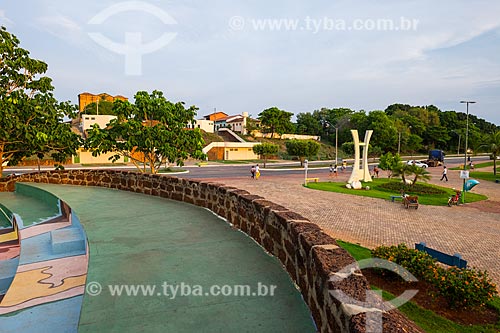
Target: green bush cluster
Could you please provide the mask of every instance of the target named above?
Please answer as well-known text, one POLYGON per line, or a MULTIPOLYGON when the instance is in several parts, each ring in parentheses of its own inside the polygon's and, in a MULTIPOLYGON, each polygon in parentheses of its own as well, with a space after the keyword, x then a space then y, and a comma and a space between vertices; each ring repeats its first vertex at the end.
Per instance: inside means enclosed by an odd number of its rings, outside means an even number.
POLYGON ((395 263, 405 268, 417 278, 427 282, 436 287, 437 292, 448 300, 451 307, 465 307, 482 306, 497 294, 496 287, 486 271, 480 271, 473 268, 467 268, 463 269, 455 267, 451 267, 446 269, 438 265, 436 260, 426 253, 413 249, 408 248, 405 244, 400 244, 396 246, 380 246, 372 251, 372 255, 395 263))
MULTIPOLYGON (((432 195, 436 195, 447 194, 446 191, 437 187, 424 184, 420 183, 416 183, 411 189, 411 193, 422 195, 426 195, 427 194, 432 195)), ((408 189, 410 186, 404 186, 401 181, 391 181, 380 185, 379 187, 384 189, 393 191, 398 192, 402 189, 408 189)))

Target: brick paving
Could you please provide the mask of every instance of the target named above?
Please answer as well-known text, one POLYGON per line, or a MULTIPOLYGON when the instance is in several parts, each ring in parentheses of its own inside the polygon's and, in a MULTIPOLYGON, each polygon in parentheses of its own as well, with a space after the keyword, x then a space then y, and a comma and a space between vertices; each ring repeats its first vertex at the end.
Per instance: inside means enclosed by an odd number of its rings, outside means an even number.
MULTIPOLYGON (((394 203, 389 200, 376 199, 308 189, 302 186, 302 175, 283 175, 263 170, 261 179, 256 181, 246 177, 221 179, 220 182, 246 190, 253 194, 259 195, 298 212, 320 226, 333 237, 371 248, 381 245, 392 245, 404 243, 413 248, 414 243, 426 242, 429 247, 451 254, 460 253, 470 266, 488 271, 495 282, 500 286, 500 185, 492 182, 483 181, 472 191, 487 195, 490 199, 481 203, 474 203, 456 207, 441 207, 420 205, 418 209, 405 209, 399 202, 394 203)), ((439 182, 442 168, 428 168, 434 178, 429 182, 449 187, 461 188, 462 181, 459 177, 458 172, 450 170, 448 174, 450 182, 439 182)), ((320 181, 328 181, 328 171, 316 171, 315 177, 320 177, 320 181)), ((340 173, 337 181, 347 180, 350 172, 340 173)))

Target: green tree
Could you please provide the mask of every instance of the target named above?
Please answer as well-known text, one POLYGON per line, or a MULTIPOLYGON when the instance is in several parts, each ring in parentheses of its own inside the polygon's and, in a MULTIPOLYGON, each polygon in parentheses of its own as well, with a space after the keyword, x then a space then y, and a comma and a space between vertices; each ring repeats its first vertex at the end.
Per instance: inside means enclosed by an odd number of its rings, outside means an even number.
POLYGON ((281 135, 287 132, 293 132, 293 125, 291 121, 291 117, 293 116, 293 113, 281 110, 276 107, 272 107, 263 111, 259 115, 259 119, 261 122, 261 127, 264 133, 271 133, 271 139, 276 132, 281 135))
POLYGON ((264 169, 266 166, 267 160, 269 156, 277 154, 279 150, 279 146, 275 144, 269 143, 264 143, 253 146, 253 152, 258 155, 262 156, 264 159, 264 169))
POLYGON ((104 100, 102 100, 97 103, 91 103, 86 106, 83 111, 83 113, 90 115, 115 115, 113 111, 113 102, 111 102, 104 100))
POLYGON ((379 163, 379 167, 383 170, 387 172, 388 176, 388 178, 392 178, 393 174, 393 170, 397 167, 396 166, 402 162, 401 158, 399 154, 394 154, 394 155, 390 152, 388 152, 380 157, 379 163))
POLYGON ((314 135, 322 135, 322 126, 319 120, 312 114, 308 112, 309 113, 299 113, 297 116, 297 134, 314 135))
POLYGON ((302 167, 305 157, 309 158, 319 153, 320 144, 313 140, 299 140, 293 139, 291 140, 287 140, 285 143, 288 155, 293 156, 297 156, 299 159, 302 167))
POLYGON ((403 162, 399 162, 393 167, 392 172, 392 176, 397 177, 401 176, 400 177, 402 178, 403 186, 407 186, 407 179, 414 173, 416 166, 412 165, 408 165, 408 164, 403 162))
POLYGON ((368 114, 367 120, 369 125, 368 128, 373 130, 373 135, 371 141, 371 145, 381 147, 385 151, 393 150, 397 146, 398 136, 397 130, 392 119, 387 116, 383 111, 373 111, 368 114))
POLYGON ((161 165, 165 163, 175 163, 182 166, 184 160, 189 157, 200 159, 204 158, 202 151, 204 143, 199 129, 186 129, 188 123, 193 123, 197 108, 193 106, 186 109, 183 102, 172 103, 165 98, 162 92, 154 90, 152 94, 142 91, 138 92, 135 96, 135 104, 122 101, 115 101, 113 110, 118 118, 111 121, 107 129, 101 129, 95 125, 89 132, 86 147, 93 150, 93 156, 110 152, 116 153, 112 158, 114 162, 121 156, 127 156, 140 171, 144 172, 138 163, 145 162, 144 169, 148 163, 151 173, 157 173, 161 165), (143 159, 137 157, 136 153, 142 154, 143 159))
POLYGON ((17 37, 9 33, 5 27, 0 27, 0 172, 0 176, 5 162, 13 166, 24 158, 34 155, 41 157, 48 153, 55 161, 62 162, 75 153, 80 144, 80 137, 71 131, 70 125, 62 122, 65 117, 72 117, 76 108, 68 102, 60 103, 53 96, 52 80, 46 76, 47 64, 42 61, 30 58, 29 52, 19 46, 20 42, 17 37))
POLYGON ((412 171, 413 173, 414 178, 412 183, 411 186, 412 188, 417 182, 417 181, 421 180, 425 182, 429 181, 431 179, 431 175, 430 174, 425 168, 420 168, 422 167, 415 166, 412 171))
POLYGON ((497 171, 497 165, 496 167, 497 158, 500 154, 500 130, 498 130, 493 133, 486 136, 480 148, 485 151, 491 153, 491 154, 493 161, 493 172, 496 177, 497 171))

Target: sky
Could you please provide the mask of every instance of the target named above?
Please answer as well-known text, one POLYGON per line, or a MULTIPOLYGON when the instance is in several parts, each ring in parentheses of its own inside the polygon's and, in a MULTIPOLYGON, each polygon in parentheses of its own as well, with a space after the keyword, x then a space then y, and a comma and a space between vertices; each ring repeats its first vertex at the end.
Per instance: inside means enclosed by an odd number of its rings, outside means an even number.
POLYGON ((199 107, 199 118, 216 110, 232 114, 247 112, 255 117, 264 109, 274 106, 293 113, 310 112, 322 108, 346 107, 356 110, 384 110, 389 104, 435 105, 442 110, 466 111, 460 100, 477 101, 469 109, 470 113, 500 126, 500 2, 495 0, 405 0, 353 1, 323 0, 307 1, 285 0, 264 1, 196 0, 163 1, 55 0, 0 0, 0 23, 21 40, 21 46, 30 51, 32 57, 45 61, 50 66, 47 75, 52 77, 56 98, 77 103, 80 92, 122 94, 132 99, 137 91, 162 90, 169 100, 199 107))

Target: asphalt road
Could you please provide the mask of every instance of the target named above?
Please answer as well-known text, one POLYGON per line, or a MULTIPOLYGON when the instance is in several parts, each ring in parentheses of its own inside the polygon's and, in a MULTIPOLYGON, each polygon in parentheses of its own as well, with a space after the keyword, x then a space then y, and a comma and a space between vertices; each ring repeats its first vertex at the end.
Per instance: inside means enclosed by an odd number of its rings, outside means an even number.
MULTIPOLYGON (((195 179, 218 179, 223 178, 250 177, 250 172, 251 164, 237 165, 222 164, 218 165, 212 165, 200 167, 188 166, 182 168, 190 172, 178 175, 179 177, 195 179)), ((268 169, 263 169, 260 163, 262 175, 278 174, 283 175, 295 175, 304 174, 304 169, 298 167, 300 162, 292 162, 288 163, 268 163, 268 169)), ((314 168, 314 164, 319 164, 324 165, 330 163, 329 161, 317 161, 310 163, 310 167, 308 171, 308 177, 319 177, 329 175, 328 167, 314 168)), ((35 168, 9 168, 3 172, 6 175, 13 173, 19 174, 31 172, 36 172, 35 168)), ((135 167, 127 167, 120 166, 116 167, 87 167, 83 169, 104 169, 127 170, 135 170, 135 167)), ((463 163, 463 157, 446 158, 446 164, 455 165, 463 163)), ((489 161, 489 156, 474 156, 472 159, 474 163, 489 161)), ((349 167, 343 172, 350 172, 353 167, 349 167)), ((42 168, 42 170, 54 170, 51 166, 50 168, 42 168)), ((376 163, 370 163, 371 166, 376 163)))

